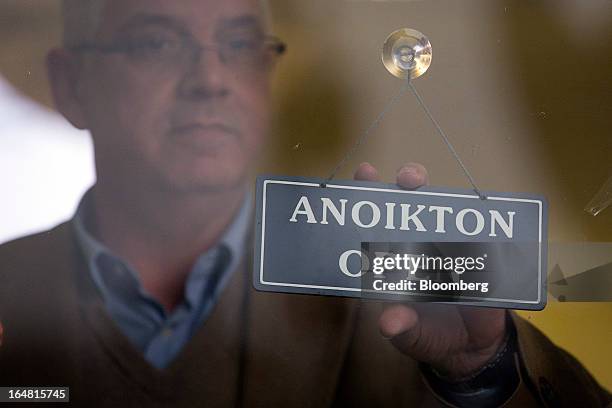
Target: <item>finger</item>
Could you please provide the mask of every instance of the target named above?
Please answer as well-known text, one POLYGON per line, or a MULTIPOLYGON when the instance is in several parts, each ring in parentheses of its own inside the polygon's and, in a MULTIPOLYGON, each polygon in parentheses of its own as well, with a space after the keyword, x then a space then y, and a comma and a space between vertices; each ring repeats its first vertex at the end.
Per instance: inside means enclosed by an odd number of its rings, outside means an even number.
POLYGON ((459 315, 456 308, 445 305, 423 304, 416 303, 411 305, 403 304, 393 305, 384 310, 379 319, 379 325, 381 332, 399 351, 420 361, 431 363, 445 358, 456 345, 463 346, 462 339, 458 335, 462 326, 459 315))
POLYGON ((392 305, 388 307, 385 307, 379 319, 379 329, 381 333, 385 338, 390 339, 406 333, 413 329, 418 323, 418 314, 413 308, 405 305, 392 305))
POLYGON ((354 174, 354 179, 364 181, 379 181, 380 179, 378 172, 370 163, 365 162, 360 164, 354 174))
POLYGON ((409 163, 399 168, 397 175, 397 184, 401 187, 408 189, 414 189, 428 184, 428 175, 427 171, 423 165, 416 163, 409 163))

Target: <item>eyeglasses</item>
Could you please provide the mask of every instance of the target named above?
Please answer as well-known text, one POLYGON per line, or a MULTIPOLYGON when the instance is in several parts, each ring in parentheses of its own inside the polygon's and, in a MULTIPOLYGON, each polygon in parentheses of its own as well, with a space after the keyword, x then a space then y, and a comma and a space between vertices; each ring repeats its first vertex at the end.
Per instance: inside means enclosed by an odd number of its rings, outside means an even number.
POLYGON ((285 53, 287 48, 285 44, 276 37, 269 36, 228 38, 221 41, 216 45, 201 45, 189 35, 163 33, 165 34, 148 35, 135 38, 122 40, 107 44, 85 43, 69 48, 71 51, 79 53, 96 52, 104 54, 125 54, 128 58, 145 66, 170 69, 182 66, 187 63, 199 61, 203 52, 208 51, 216 52, 220 61, 229 68, 241 70, 260 70, 266 67, 272 59, 285 53))

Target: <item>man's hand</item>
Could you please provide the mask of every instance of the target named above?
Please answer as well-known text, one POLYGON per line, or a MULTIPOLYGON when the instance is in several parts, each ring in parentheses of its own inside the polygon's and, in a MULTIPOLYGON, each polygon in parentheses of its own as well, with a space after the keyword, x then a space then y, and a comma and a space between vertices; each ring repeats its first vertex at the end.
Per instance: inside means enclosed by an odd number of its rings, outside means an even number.
MULTIPOLYGON (((505 311, 501 309, 482 308, 425 303, 408 304, 390 303, 385 306, 379 320, 379 328, 383 336, 387 338, 403 353, 430 365, 443 375, 451 379, 460 379, 474 373, 483 366, 496 354, 503 342, 506 332, 505 311)), ((411 163, 399 168, 397 176, 397 184, 402 188, 415 189, 428 183, 428 175, 426 170, 421 164, 411 163)), ((379 181, 378 171, 368 163, 362 163, 355 173, 355 180, 379 181)))

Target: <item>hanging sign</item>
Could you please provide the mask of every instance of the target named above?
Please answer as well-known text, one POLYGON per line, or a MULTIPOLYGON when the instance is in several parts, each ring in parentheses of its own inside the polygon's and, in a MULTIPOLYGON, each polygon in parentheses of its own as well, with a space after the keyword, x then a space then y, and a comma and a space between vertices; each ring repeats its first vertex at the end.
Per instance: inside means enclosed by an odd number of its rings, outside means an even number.
POLYGON ((546 302, 547 218, 547 204, 544 198, 537 195, 484 192, 485 199, 469 190, 430 187, 413 190, 404 190, 395 185, 360 181, 334 181, 326 184, 320 179, 260 176, 257 180, 255 242, 253 281, 255 288, 263 291, 372 298, 384 300, 442 302, 519 309, 541 310, 546 302))

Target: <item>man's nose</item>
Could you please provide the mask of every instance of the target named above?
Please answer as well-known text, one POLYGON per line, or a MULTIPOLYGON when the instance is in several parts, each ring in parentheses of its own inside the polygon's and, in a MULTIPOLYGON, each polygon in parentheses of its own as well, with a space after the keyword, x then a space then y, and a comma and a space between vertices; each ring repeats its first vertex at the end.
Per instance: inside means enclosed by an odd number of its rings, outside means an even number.
POLYGON ((229 94, 228 81, 228 69, 220 59, 217 52, 213 50, 202 49, 194 57, 185 68, 184 75, 179 87, 179 95, 186 98, 193 99, 212 99, 223 98, 229 94))

